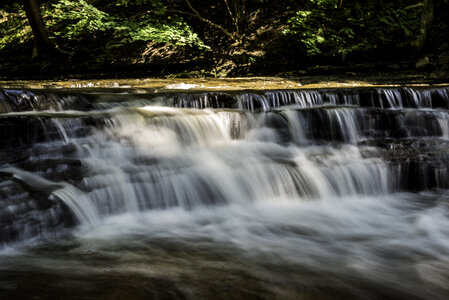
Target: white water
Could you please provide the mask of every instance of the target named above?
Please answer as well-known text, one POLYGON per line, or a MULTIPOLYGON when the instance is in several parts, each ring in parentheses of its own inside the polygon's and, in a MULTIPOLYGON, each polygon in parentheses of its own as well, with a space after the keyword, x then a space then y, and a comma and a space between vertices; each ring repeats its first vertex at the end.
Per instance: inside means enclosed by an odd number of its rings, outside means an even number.
POLYGON ((99 218, 97 208, 92 205, 91 200, 87 198, 82 192, 75 187, 65 182, 57 183, 52 182, 35 174, 15 168, 6 168, 0 169, 0 173, 5 174, 11 174, 14 179, 19 180, 23 184, 29 187, 30 190, 40 193, 49 194, 50 199, 57 198, 67 205, 81 224, 90 225, 90 226, 98 224, 99 218))
MULTIPOLYGON (((98 130, 87 139, 71 139, 78 149, 78 154, 86 171, 80 187, 101 216, 106 216, 158 208, 179 207, 186 209, 203 206, 236 204, 245 205, 256 203, 287 201, 296 202, 321 199, 331 196, 375 195, 386 193, 390 190, 387 167, 380 159, 364 159, 357 147, 348 145, 336 148, 326 146, 299 148, 293 144, 284 146, 277 144, 279 138, 276 132, 241 112, 182 109, 147 106, 112 116, 106 128, 98 130)), ((345 134, 344 139, 350 142, 357 140, 355 125, 347 111, 330 111, 329 118, 338 126, 337 130, 345 134)), ((59 119, 58 129, 71 125, 59 119)), ((68 134, 63 131, 64 140, 68 141, 68 134)), ((86 211, 92 207, 85 206, 86 211)))
MULTIPOLYGON (((228 248, 240 250, 250 259, 262 260, 267 264, 287 266, 286 271, 305 269, 341 277, 342 271, 349 278, 367 278, 377 283, 379 287, 405 291, 416 296, 434 296, 441 299, 435 291, 448 290, 447 279, 449 272, 449 253, 447 208, 443 203, 423 209, 418 203, 409 202, 415 196, 408 194, 399 194, 393 197, 363 197, 325 198, 318 202, 300 202, 294 201, 262 202, 248 206, 236 205, 188 211, 177 209, 150 212, 138 215, 126 214, 110 218, 94 230, 81 230, 76 234, 82 243, 78 251, 82 251, 87 247, 92 251, 112 254, 108 248, 124 246, 143 247, 153 241, 170 241, 188 245, 197 241, 197 246, 223 247, 224 252, 228 248)), ((139 260, 130 253, 129 260, 139 260)), ((256 274, 268 278, 271 274, 256 274)), ((259 272, 255 267, 250 273, 259 272)))
MULTIPOLYGON (((207 288, 220 292, 213 283, 221 288, 230 280, 232 292, 246 291, 269 298, 301 298, 308 289, 321 291, 325 299, 348 298, 446 299, 449 294, 449 213, 447 192, 395 193, 395 182, 400 181, 381 157, 365 157, 365 152, 376 153, 379 149, 358 145, 372 124, 379 122, 374 117, 363 125, 363 110, 319 106, 317 115, 322 122, 304 118, 309 107, 323 104, 321 96, 312 91, 301 95, 287 92, 259 95, 263 110, 286 104, 294 105, 276 112, 253 114, 227 109, 186 109, 156 106, 139 106, 142 102, 122 108, 88 112, 64 118, 64 113, 47 112, 61 139, 47 144, 55 147, 74 146, 74 157, 81 162, 82 178, 72 184, 44 179, 45 169, 40 175, 10 167, 0 170, 28 189, 48 195, 51 200, 64 202, 79 223, 70 237, 63 236, 59 241, 43 240, 40 245, 20 245, 23 252, 12 253, 7 247, 0 255, 0 288, 8 283, 9 273, 54 275, 54 290, 80 280, 86 287, 104 278, 119 285, 135 276, 140 276, 132 285, 145 285, 147 280, 157 280, 151 289, 157 289, 160 280, 171 282, 190 299, 204 298, 207 288), (103 122, 81 138, 74 133, 83 125, 79 118, 104 116, 103 122), (313 132, 324 133, 315 138, 313 132), (236 288, 239 281, 244 287, 236 288)), ((446 138, 449 134, 446 111, 395 110, 407 137, 422 134, 446 138)), ((405 105, 397 92, 385 90, 388 108, 399 109, 405 105)), ((446 170, 443 164, 437 177, 438 185, 445 186, 446 170)), ((45 152, 30 160, 48 159, 57 154, 45 152)), ((354 103, 360 100, 352 96, 346 100, 354 103)), ((327 96, 334 104, 341 100, 327 96)), ((172 291, 161 284, 164 293, 172 291)), ((236 294, 239 299, 249 294, 236 294)), ((254 102, 243 99, 249 105, 254 102)))

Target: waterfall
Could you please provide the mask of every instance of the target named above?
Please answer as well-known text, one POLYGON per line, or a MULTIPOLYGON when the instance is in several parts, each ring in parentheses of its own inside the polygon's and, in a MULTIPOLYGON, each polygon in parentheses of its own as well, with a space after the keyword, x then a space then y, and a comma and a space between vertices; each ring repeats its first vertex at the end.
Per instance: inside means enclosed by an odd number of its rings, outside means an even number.
POLYGON ((6 168, 4 169, 0 169, 0 174, 8 174, 12 176, 12 178, 19 181, 30 189, 34 191, 48 194, 52 197, 56 197, 62 201, 66 205, 67 205, 77 218, 80 223, 93 225, 98 222, 99 217, 96 208, 92 206, 90 200, 85 197, 79 190, 67 183, 54 183, 37 175, 14 168, 6 168))
MULTIPOLYGON (((153 106, 146 106, 141 108, 122 111, 110 118, 105 128, 96 132, 90 139, 72 140, 78 150, 78 156, 86 170, 80 186, 103 215, 177 206, 188 208, 204 205, 232 203, 247 203, 280 199, 306 199, 319 198, 323 195, 375 194, 387 192, 385 165, 380 161, 364 160, 356 147, 351 148, 351 159, 347 160, 348 149, 327 149, 325 155, 320 159, 322 147, 304 149, 278 146, 276 138, 262 138, 266 129, 263 121, 251 121, 240 112, 182 109, 153 106), (376 183, 372 181, 370 172, 374 172, 376 183), (334 161, 335 166, 330 166, 329 161, 334 161)), ((327 116, 337 128, 337 133, 345 135, 344 140, 356 139, 354 125, 347 113, 331 112, 327 116)))
MULTIPOLYGON (((252 293, 263 291, 268 297, 299 298, 305 296, 303 288, 345 298, 392 298, 445 299, 447 294, 448 261, 449 133, 449 87, 374 87, 368 88, 226 91, 173 91, 167 92, 95 89, 72 90, 0 90, 0 246, 0 292, 18 277, 33 274, 51 274, 56 283, 50 290, 78 281, 98 291, 97 278, 106 278, 105 287, 117 282, 142 282, 152 288, 161 284, 164 296, 173 289, 182 296, 203 295, 204 290, 197 290, 199 279, 209 289, 214 291, 232 276, 233 292, 240 282, 252 293)), ((41 276, 36 276, 22 284, 34 285, 41 276)), ((78 289, 75 296, 90 294, 91 290, 78 289)))
POLYGON ((6 170, 22 181, 36 180, 43 186, 58 186, 47 196, 63 203, 81 224, 95 224, 106 217, 126 213, 137 213, 149 210, 179 207, 186 209, 207 206, 238 204, 242 205, 270 201, 314 201, 335 196, 340 197, 387 194, 407 187, 424 174, 428 174, 426 183, 415 185, 424 188, 447 187, 446 152, 439 152, 437 159, 422 161, 422 157, 406 144, 416 139, 441 137, 441 143, 449 137, 448 113, 440 107, 449 100, 448 87, 427 89, 393 88, 322 90, 290 90, 229 93, 220 92, 151 94, 125 94, 85 93, 81 95, 41 93, 33 91, 3 90, 0 101, 7 112, 0 121, 15 132, 7 135, 10 146, 33 153, 28 159, 18 158, 19 163, 7 162, 6 170), (70 164, 65 160, 68 152, 70 156, 70 164), (388 151, 393 147, 402 151, 388 151), (45 164, 55 165, 46 169, 45 164))

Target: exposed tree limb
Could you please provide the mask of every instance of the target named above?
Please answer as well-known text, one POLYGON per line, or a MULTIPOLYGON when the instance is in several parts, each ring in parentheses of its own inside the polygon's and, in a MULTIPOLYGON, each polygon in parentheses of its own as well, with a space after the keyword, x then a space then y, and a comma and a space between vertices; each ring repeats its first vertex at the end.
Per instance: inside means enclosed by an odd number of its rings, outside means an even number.
POLYGON ((214 23, 211 21, 201 16, 199 12, 193 7, 189 0, 185 0, 186 4, 188 5, 190 9, 194 14, 194 16, 201 20, 209 25, 218 29, 231 39, 234 41, 238 41, 237 38, 223 27, 221 25, 214 23))
POLYGON ((234 23, 235 21, 235 19, 233 14, 230 8, 229 1, 227 0, 222 0, 224 1, 228 12, 230 16, 233 21, 234 23))
POLYGON ((421 2, 416 4, 410 5, 404 8, 404 10, 407 10, 417 8, 425 5, 424 4, 424 3, 421 2))
POLYGON ((239 29, 238 26, 238 22, 231 10, 229 3, 229 1, 227 0, 223 0, 225 3, 228 13, 230 16, 237 33, 238 33, 239 29))
POLYGON ((421 18, 420 30, 416 43, 416 48, 421 49, 424 45, 427 39, 428 34, 429 30, 434 18, 434 7, 433 0, 424 0, 424 4, 422 13, 421 18))
POLYGON ((242 0, 241 2, 237 0, 234 0, 235 14, 236 24, 237 30, 238 32, 239 26, 240 24, 242 19, 246 13, 245 9, 246 7, 246 0, 242 0))

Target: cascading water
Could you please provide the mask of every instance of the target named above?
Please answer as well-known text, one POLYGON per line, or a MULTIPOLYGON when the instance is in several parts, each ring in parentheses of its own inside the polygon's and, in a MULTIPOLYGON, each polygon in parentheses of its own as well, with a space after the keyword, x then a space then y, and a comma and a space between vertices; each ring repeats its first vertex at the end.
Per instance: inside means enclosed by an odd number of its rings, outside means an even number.
POLYGON ((209 298, 278 298, 446 299, 449 294, 449 191, 449 87, 434 88, 393 88, 167 93, 127 93, 83 91, 34 91, 4 90, 0 92, 0 133, 2 140, 0 175, 0 243, 0 295, 12 298, 36 298, 44 285, 48 298, 209 298))

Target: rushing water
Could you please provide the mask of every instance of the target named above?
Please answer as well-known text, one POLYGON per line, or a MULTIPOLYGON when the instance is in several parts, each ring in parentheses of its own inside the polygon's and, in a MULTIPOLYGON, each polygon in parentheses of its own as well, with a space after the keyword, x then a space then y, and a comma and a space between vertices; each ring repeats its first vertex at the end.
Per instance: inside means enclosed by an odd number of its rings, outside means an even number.
POLYGON ((449 299, 449 87, 415 89, 395 88, 154 93, 95 90, 72 91, 0 90, 0 133, 2 149, 0 160, 0 299, 150 299, 154 298, 219 299, 449 299))

